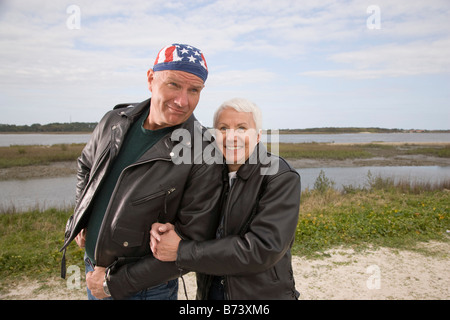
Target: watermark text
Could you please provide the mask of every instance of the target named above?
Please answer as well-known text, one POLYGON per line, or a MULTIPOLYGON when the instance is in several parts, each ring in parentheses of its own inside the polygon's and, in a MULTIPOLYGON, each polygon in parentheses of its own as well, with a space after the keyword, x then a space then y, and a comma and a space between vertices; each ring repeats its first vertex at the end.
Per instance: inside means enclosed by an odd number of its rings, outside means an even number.
POLYGON ((67 7, 66 12, 66 13, 69 14, 68 18, 66 20, 66 25, 69 30, 77 30, 81 29, 81 10, 79 6, 77 5, 71 5, 67 7))
POLYGON ((369 7, 368 5, 366 12, 371 15, 367 18, 366 23, 368 29, 371 30, 377 30, 381 29, 381 11, 379 6, 375 5, 370 5, 369 7))

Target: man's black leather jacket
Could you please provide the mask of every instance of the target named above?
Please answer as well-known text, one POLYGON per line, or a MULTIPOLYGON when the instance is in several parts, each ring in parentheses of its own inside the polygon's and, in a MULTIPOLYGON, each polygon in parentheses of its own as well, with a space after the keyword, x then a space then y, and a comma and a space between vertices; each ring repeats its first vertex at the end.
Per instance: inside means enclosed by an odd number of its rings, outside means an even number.
MULTIPOLYGON (((218 222, 218 204, 222 188, 221 177, 222 166, 211 160, 211 152, 203 153, 204 148, 212 144, 204 138, 209 136, 205 128, 200 125, 192 115, 186 122, 174 128, 174 131, 166 135, 150 149, 135 163, 124 169, 118 180, 107 209, 100 230, 95 251, 95 258, 97 265, 110 268, 108 286, 113 298, 119 299, 128 297, 139 291, 178 277, 180 272, 174 263, 166 263, 156 260, 151 253, 149 246, 149 232, 154 222, 170 222, 174 224, 178 233, 182 238, 200 241, 214 238, 218 222), (187 131, 191 139, 185 139, 187 131), (176 164, 183 159, 184 163, 176 164)), ((142 113, 150 107, 150 99, 134 106, 126 107, 122 105, 107 113, 97 126, 78 160, 78 176, 75 211, 67 223, 63 250, 88 223, 92 202, 98 189, 120 149, 125 136, 132 123, 137 120, 142 113)))

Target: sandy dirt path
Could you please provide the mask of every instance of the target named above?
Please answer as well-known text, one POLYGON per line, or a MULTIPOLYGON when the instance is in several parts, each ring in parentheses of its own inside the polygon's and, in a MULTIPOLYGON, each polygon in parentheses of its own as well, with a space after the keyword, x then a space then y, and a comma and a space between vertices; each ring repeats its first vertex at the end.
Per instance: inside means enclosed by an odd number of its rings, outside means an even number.
MULTIPOLYGON (((356 252, 352 249, 342 247, 328 250, 322 258, 310 259, 299 257, 293 257, 293 266, 297 290, 301 293, 300 299, 307 300, 333 300, 338 299, 359 300, 374 299, 378 300, 395 299, 429 300, 442 299, 450 299, 450 242, 429 242, 420 244, 413 250, 402 250, 386 248, 370 249, 360 252, 356 252)), ((79 288, 68 288, 67 285, 72 286, 77 283, 59 279, 56 277, 52 279, 37 281, 22 281, 10 284, 7 288, 3 288, 0 299, 35 299, 46 300, 75 299, 79 300, 86 299, 84 277, 80 277, 79 288)), ((190 273, 184 276, 189 299, 195 299, 196 286, 194 273, 190 273)), ((179 299, 185 299, 183 287, 180 279, 179 299)))

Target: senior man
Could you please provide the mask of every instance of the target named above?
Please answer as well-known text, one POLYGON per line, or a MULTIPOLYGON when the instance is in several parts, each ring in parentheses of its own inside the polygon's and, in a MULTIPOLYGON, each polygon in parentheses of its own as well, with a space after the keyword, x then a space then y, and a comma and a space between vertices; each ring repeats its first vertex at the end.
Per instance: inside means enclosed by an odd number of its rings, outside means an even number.
MULTIPOLYGON (((205 58, 199 49, 185 44, 173 44, 162 49, 158 54, 153 67, 147 72, 148 86, 152 98, 135 105, 119 105, 105 115, 96 128, 78 160, 78 176, 75 211, 67 223, 63 251, 75 237, 78 246, 86 248, 85 258, 88 299, 177 299, 179 269, 172 263, 162 263, 154 258, 148 247, 150 229, 153 222, 172 222, 181 237, 199 241, 213 238, 218 221, 218 206, 221 190, 221 166, 205 159, 203 154, 192 152, 190 161, 175 161, 179 155, 172 150, 179 144, 183 144, 183 149, 203 150, 212 142, 192 138, 197 135, 204 136, 205 129, 196 121, 193 112, 197 105, 208 74, 205 58), (192 141, 186 141, 172 132, 181 129, 190 134, 192 141), (194 147, 194 142, 203 145, 194 147)), ((61 274, 65 277, 65 265, 61 274)))

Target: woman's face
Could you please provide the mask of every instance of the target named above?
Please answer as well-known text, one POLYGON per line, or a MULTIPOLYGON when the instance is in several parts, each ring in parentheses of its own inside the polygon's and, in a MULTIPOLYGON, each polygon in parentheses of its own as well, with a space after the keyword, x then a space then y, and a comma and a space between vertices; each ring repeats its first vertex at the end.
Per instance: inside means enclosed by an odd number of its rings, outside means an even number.
POLYGON ((257 143, 259 142, 260 136, 255 123, 251 112, 239 112, 232 108, 225 108, 220 114, 217 121, 215 130, 217 143, 224 156, 231 171, 236 171, 249 157, 253 152, 257 143))

